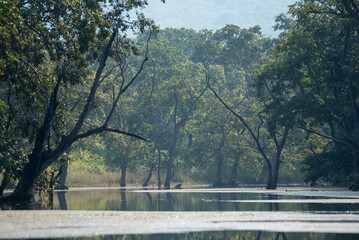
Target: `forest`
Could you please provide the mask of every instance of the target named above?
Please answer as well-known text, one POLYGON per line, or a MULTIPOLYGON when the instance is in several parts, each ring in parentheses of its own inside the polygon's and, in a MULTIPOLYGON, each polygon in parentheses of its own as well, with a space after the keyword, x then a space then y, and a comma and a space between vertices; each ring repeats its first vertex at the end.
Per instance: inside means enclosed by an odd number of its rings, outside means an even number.
POLYGON ((56 188, 67 188, 66 184, 116 186, 137 185, 170 188, 177 184, 205 184, 217 187, 229 187, 257 185, 273 190, 280 184, 344 186, 353 190, 359 190, 359 0, 300 0, 290 6, 287 13, 277 16, 274 28, 281 33, 276 37, 265 36, 259 26, 247 28, 229 24, 218 30, 200 30, 167 28, 161 29, 139 11, 148 4, 146 0, 78 1, 35 1, 9 0, 0 2, 0 168, 1 178, 0 201, 27 201, 37 192, 48 192, 56 188), (3 194, 7 187, 14 188, 11 194, 3 194), (135 18, 128 13, 132 11, 137 13, 135 18))

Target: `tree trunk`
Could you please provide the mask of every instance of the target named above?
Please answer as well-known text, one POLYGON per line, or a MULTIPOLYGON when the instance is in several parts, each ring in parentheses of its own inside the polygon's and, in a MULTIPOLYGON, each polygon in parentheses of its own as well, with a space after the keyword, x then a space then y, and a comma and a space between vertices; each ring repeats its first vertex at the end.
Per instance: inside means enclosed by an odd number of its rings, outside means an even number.
POLYGON ((127 162, 124 162, 122 165, 121 170, 121 174, 120 185, 121 187, 125 187, 126 185, 126 176, 127 166, 127 162))
MULTIPOLYGON (((351 183, 350 190, 359 190, 359 106, 357 102, 358 93, 355 85, 356 85, 353 81, 353 77, 356 74, 349 69, 351 68, 347 66, 346 61, 347 52, 348 48, 347 48, 349 40, 349 31, 345 38, 344 46, 345 46, 342 52, 339 41, 335 34, 333 34, 337 53, 340 57, 340 63, 348 86, 350 103, 353 116, 353 121, 354 129, 353 133, 349 134, 348 135, 344 133, 344 135, 350 136, 348 141, 353 143, 351 143, 354 153, 354 160, 353 165, 355 172, 352 181, 351 179, 351 183)), ((346 1, 342 1, 346 9, 350 8, 346 1)))
POLYGON ((212 185, 215 187, 219 187, 223 186, 222 177, 222 166, 224 161, 224 157, 222 152, 220 149, 219 152, 217 154, 217 160, 216 175, 216 179, 214 184, 212 185))
POLYGON ((215 187, 219 187, 223 186, 222 177, 222 168, 224 160, 224 156, 222 150, 223 146, 224 147, 226 139, 226 135, 225 130, 223 124, 221 127, 221 132, 222 138, 218 149, 217 156, 217 161, 216 176, 215 183, 212 185, 215 187))
POLYGON ((266 189, 274 189, 277 187, 273 185, 272 167, 271 163, 270 166, 268 163, 267 168, 268 166, 267 171, 267 182, 266 189))
POLYGON ((231 169, 231 173, 229 182, 230 186, 238 186, 238 180, 237 182, 238 173, 238 169, 240 157, 240 153, 239 151, 236 155, 236 156, 231 169))
MULTIPOLYGON (((209 87, 215 95, 218 100, 231 112, 235 115, 246 128, 249 132, 251 135, 257 146, 257 148, 263 157, 265 161, 268 168, 268 176, 266 189, 274 189, 274 187, 272 185, 272 165, 260 142, 259 139, 259 134, 256 135, 253 131, 252 129, 247 123, 243 117, 238 114, 225 103, 219 96, 213 88, 212 88, 208 85, 209 87)), ((285 144, 285 139, 283 140, 283 138, 281 143, 285 144)), ((288 128, 286 128, 287 130, 288 132, 288 128)), ((286 134, 286 133, 287 132, 283 133, 286 134)))
POLYGON ((272 175, 272 184, 271 184, 274 190, 277 186, 278 182, 279 171, 280 163, 280 152, 279 154, 277 153, 275 161, 273 166, 272 175))
MULTIPOLYGON (((61 78, 59 75, 56 85, 51 93, 50 102, 45 115, 44 121, 41 127, 37 130, 35 142, 32 152, 28 157, 29 161, 24 167, 21 173, 20 179, 13 193, 4 199, 4 201, 19 202, 27 202, 31 200, 33 196, 32 192, 35 184, 42 171, 48 167, 53 161, 55 161, 59 154, 54 154, 51 158, 49 152, 45 150, 45 143, 50 134, 51 123, 55 115, 58 104, 57 99, 61 82, 61 78)), ((61 150, 65 151, 67 149, 58 148, 60 152, 61 150)))
POLYGON ((173 162, 174 158, 173 155, 173 151, 171 148, 170 153, 169 159, 168 161, 166 177, 164 185, 164 188, 169 189, 170 187, 170 183, 173 176, 173 162))
POLYGON ((161 188, 161 154, 160 149, 161 148, 157 147, 158 156, 158 160, 157 175, 157 184, 158 188, 161 188))
POLYGON ((3 193, 10 181, 10 172, 9 174, 6 170, 3 175, 3 177, 0 187, 0 195, 1 197, 3 193))
POLYGON ((179 130, 177 125, 176 124, 174 131, 174 133, 172 141, 172 145, 170 150, 169 159, 167 167, 167 171, 166 178, 165 182, 164 187, 165 188, 169 189, 170 188, 170 184, 171 180, 174 175, 173 170, 173 165, 175 150, 177 143, 178 132, 179 130))
POLYGON ((61 190, 65 190, 69 188, 66 185, 66 181, 68 173, 68 163, 64 164, 66 165, 61 165, 61 170, 60 170, 61 172, 59 176, 59 185, 54 189, 61 190))
POLYGON ((273 139, 275 143, 276 147, 276 155, 274 163, 273 168, 270 169, 269 173, 271 177, 271 179, 268 179, 268 182, 267 189, 275 189, 277 188, 278 178, 280 163, 280 159, 282 151, 286 142, 289 131, 289 127, 287 126, 285 126, 283 133, 282 138, 279 142, 275 134, 273 135, 273 139))
POLYGON ((356 173, 359 175, 359 147, 353 147, 354 149, 354 154, 353 165, 356 173))
POLYGON ((37 154, 33 152, 29 157, 29 161, 23 168, 21 177, 18 183, 15 188, 14 192, 10 195, 8 197, 5 201, 18 202, 30 202, 33 197, 33 187, 34 187, 37 180, 43 170, 43 167, 41 163, 44 162, 40 156, 42 154, 37 154))
POLYGON ((352 145, 353 151, 354 152, 353 165, 355 171, 354 176, 352 176, 350 189, 353 190, 358 190, 359 188, 359 141, 359 107, 356 100, 357 100, 357 91, 353 83, 352 76, 353 74, 347 70, 346 71, 345 62, 343 58, 341 62, 345 75, 346 81, 348 85, 350 102, 353 115, 353 120, 354 128, 353 135, 352 139, 349 139, 349 142, 354 142, 350 145, 352 145))
POLYGON ((258 177, 257 178, 257 183, 262 184, 263 184, 267 176, 268 172, 268 166, 265 164, 262 168, 262 169, 258 177))
MULTIPOLYGON (((60 141, 53 150, 50 147, 51 133, 50 129, 53 121, 56 115, 56 111, 58 104, 58 95, 62 79, 61 75, 58 76, 57 82, 52 91, 42 126, 37 130, 34 145, 32 152, 28 157, 29 161, 22 170, 20 179, 13 193, 8 196, 0 198, 0 202, 12 202, 12 203, 29 201, 33 196, 32 191, 37 180, 41 173, 64 153, 74 142, 92 135, 107 131, 133 136, 143 140, 141 137, 117 129, 109 128, 108 124, 120 97, 129 87, 134 81, 143 69, 144 64, 148 59, 147 57, 148 47, 146 51, 145 57, 141 64, 140 68, 128 84, 122 88, 119 92, 110 112, 102 125, 96 128, 91 129, 84 133, 79 134, 89 113, 94 107, 94 101, 98 87, 99 87, 103 71, 106 65, 106 62, 110 52, 111 47, 116 38, 119 29, 114 29, 108 42, 103 50, 93 83, 88 95, 86 103, 74 126, 67 136, 62 136, 60 141)), ((121 186, 125 181, 125 174, 122 174, 121 179, 121 186)))
POLYGON ((349 189, 353 191, 358 191, 359 189, 359 151, 358 147, 354 146, 353 148, 354 156, 353 161, 354 171, 355 169, 354 174, 353 176, 350 176, 350 184, 349 189))
POLYGON ((147 187, 150 180, 152 176, 152 172, 154 167, 154 165, 152 165, 146 178, 142 186, 143 187, 147 187))

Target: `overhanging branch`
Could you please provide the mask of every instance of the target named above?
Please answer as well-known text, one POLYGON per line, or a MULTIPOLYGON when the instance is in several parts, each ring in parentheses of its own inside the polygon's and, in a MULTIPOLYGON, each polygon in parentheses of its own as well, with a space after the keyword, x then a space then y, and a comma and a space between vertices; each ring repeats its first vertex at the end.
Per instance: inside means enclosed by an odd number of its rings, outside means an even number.
POLYGON ((131 133, 126 132, 118 129, 110 128, 106 128, 105 131, 117 133, 126 135, 137 138, 137 139, 142 140, 146 142, 148 142, 148 140, 138 135, 131 133))
POLYGON ((118 129, 101 126, 101 127, 93 129, 91 129, 84 133, 80 134, 75 137, 73 141, 76 141, 81 139, 86 138, 90 136, 104 132, 112 132, 126 135, 148 142, 148 140, 136 134, 126 132, 118 129))
POLYGON ((304 130, 310 133, 312 133, 325 138, 333 141, 337 143, 342 144, 346 146, 348 146, 348 143, 347 143, 336 138, 323 133, 318 131, 318 130, 308 128, 301 126, 298 125, 297 127, 300 129, 304 130))

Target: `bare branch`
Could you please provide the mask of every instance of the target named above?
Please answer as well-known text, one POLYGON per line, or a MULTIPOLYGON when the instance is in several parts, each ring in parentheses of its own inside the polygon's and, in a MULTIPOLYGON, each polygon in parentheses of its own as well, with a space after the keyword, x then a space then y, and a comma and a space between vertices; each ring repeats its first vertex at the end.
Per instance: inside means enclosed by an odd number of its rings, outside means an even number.
MULTIPOLYGON (((48 161, 50 164, 51 160, 49 159, 55 159, 61 155, 63 151, 67 149, 71 144, 77 140, 78 133, 81 129, 88 114, 93 107, 95 97, 97 90, 99 86, 99 82, 103 71, 105 67, 107 59, 109 55, 110 49, 115 38, 117 34, 117 29, 114 30, 105 48, 98 68, 86 103, 74 127, 71 131, 67 136, 63 136, 60 143, 56 148, 56 149, 51 152, 51 156, 49 156, 48 161)), ((45 119, 46 122, 46 116, 45 119)))
POLYGON ((103 54, 101 59, 100 64, 97 70, 94 81, 89 94, 86 105, 85 105, 83 110, 75 126, 69 135, 73 136, 77 136, 76 135, 80 130, 84 123, 85 119, 87 116, 89 112, 93 107, 94 100, 97 90, 99 86, 99 82, 103 71, 105 67, 107 59, 109 55, 110 49, 114 41, 118 31, 119 30, 115 29, 114 30, 106 47, 103 54))
POLYGON ((258 126, 257 129, 257 137, 259 140, 260 134, 260 129, 264 123, 263 116, 260 114, 263 112, 259 112, 258 115, 259 118, 261 122, 258 126))
POLYGON ((150 27, 150 33, 146 43, 146 49, 144 59, 141 64, 140 68, 135 75, 131 80, 123 89, 121 87, 121 91, 124 92, 128 89, 139 75, 142 71, 144 67, 145 62, 148 61, 149 44, 152 34, 152 31, 150 27))
POLYGON ((135 75, 127 85, 123 88, 123 85, 125 81, 125 78, 124 73, 125 69, 122 68, 121 63, 120 66, 121 71, 120 75, 122 76, 122 81, 119 93, 118 93, 116 98, 114 102, 113 103, 111 110, 105 121, 104 125, 103 126, 107 127, 107 125, 111 118, 114 112, 119 100, 121 96, 128 88, 134 81, 139 75, 142 71, 145 63, 148 59, 147 54, 148 56, 149 47, 148 49, 149 42, 151 38, 151 31, 150 29, 149 39, 148 37, 146 51, 145 56, 143 60, 139 69, 135 75))
POLYGON ((58 94, 62 79, 59 77, 55 86, 51 94, 49 106, 48 105, 44 121, 42 125, 37 132, 36 137, 35 144, 33 152, 39 152, 43 147, 48 135, 49 135, 51 124, 55 115, 56 110, 58 105, 58 94))
POLYGON ((99 82, 100 85, 113 71, 115 69, 121 65, 119 64, 115 65, 102 77, 102 78, 99 82))

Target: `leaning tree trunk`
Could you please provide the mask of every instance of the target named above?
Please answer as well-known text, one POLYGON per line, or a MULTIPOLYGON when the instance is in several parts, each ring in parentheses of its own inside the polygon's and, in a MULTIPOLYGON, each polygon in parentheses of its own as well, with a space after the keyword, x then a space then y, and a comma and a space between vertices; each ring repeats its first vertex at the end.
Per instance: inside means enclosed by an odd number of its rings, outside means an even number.
POLYGON ((142 186, 143 187, 147 187, 149 182, 152 177, 152 172, 155 165, 152 165, 146 178, 142 186))
POLYGON ((41 174, 43 170, 43 167, 41 163, 44 161, 41 156, 43 154, 37 154, 33 152, 29 157, 29 162, 27 163, 22 171, 22 175, 18 183, 15 188, 14 192, 9 196, 9 200, 15 202, 29 202, 33 197, 33 189, 38 178, 41 174))
POLYGON ((103 55, 96 73, 94 81, 85 106, 79 117, 79 118, 69 135, 63 136, 59 144, 54 150, 46 149, 46 142, 49 136, 52 122, 55 117, 58 104, 58 97, 60 86, 62 81, 62 77, 60 74, 51 94, 49 103, 46 112, 42 126, 37 131, 34 146, 31 153, 28 157, 29 161, 24 167, 21 173, 21 177, 12 194, 7 196, 3 196, 0 200, 4 202, 21 202, 30 201, 33 197, 33 189, 38 178, 45 169, 65 152, 70 147, 72 143, 81 138, 77 135, 80 130, 85 120, 88 113, 93 105, 94 98, 99 84, 100 78, 104 68, 113 42, 118 32, 114 31, 111 36, 109 41, 104 50, 103 55))
MULTIPOLYGON (((121 88, 116 97, 111 109, 102 125, 84 132, 80 133, 82 128, 89 113, 94 107, 94 103, 97 90, 100 85, 101 80, 105 79, 107 76, 103 77, 102 74, 109 56, 111 47, 117 36, 118 30, 115 28, 110 37, 109 41, 104 48, 100 60, 87 100, 76 122, 68 135, 63 135, 55 148, 51 150, 50 145, 51 138, 50 131, 52 123, 56 115, 56 109, 59 104, 58 99, 58 95, 62 79, 61 75, 58 76, 57 82, 51 94, 44 120, 42 125, 37 131, 34 146, 31 153, 28 157, 29 160, 22 170, 20 179, 15 189, 11 195, 0 197, 0 202, 23 202, 32 199, 32 192, 36 182, 41 173, 63 154, 76 141, 106 131, 129 135, 144 140, 145 139, 134 134, 128 133, 114 128, 108 127, 109 122, 115 110, 121 95, 126 91, 142 71, 145 63, 148 59, 148 44, 151 36, 148 38, 145 57, 142 62, 139 69, 130 81, 121 88)), ((125 173, 122 177, 125 179, 125 173)))

